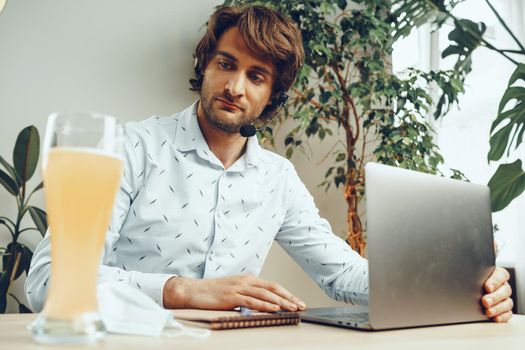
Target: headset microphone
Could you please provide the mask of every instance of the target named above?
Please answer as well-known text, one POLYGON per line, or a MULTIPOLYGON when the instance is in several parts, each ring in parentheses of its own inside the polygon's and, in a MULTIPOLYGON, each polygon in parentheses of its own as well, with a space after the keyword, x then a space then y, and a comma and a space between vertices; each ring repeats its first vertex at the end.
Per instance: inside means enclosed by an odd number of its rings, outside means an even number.
MULTIPOLYGON (((253 124, 248 124, 250 125, 245 125, 240 127, 239 131, 242 137, 250 137, 255 135, 257 130, 253 124)), ((265 126, 263 128, 267 126, 265 124, 265 126)))
POLYGON ((241 126, 239 130, 241 136, 246 137, 251 137, 255 135, 257 131, 263 130, 265 128, 280 114, 282 110, 286 105, 288 99, 288 95, 284 94, 275 99, 274 106, 268 106, 272 109, 273 109, 275 105, 280 106, 279 110, 269 122, 265 123, 262 127, 258 128, 257 128, 252 124, 241 126))

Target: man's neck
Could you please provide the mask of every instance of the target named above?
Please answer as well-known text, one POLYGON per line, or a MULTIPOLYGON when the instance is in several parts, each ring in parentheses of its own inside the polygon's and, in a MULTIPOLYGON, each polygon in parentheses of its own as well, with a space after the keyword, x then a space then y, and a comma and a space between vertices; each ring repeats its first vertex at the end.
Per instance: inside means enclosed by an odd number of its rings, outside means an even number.
POLYGON ((218 129, 209 123, 204 114, 204 110, 202 108, 201 103, 199 100, 197 111, 197 118, 200 129, 210 149, 221 162, 226 170, 228 168, 232 165, 244 154, 247 144, 247 139, 239 134, 240 133, 230 134, 218 129))

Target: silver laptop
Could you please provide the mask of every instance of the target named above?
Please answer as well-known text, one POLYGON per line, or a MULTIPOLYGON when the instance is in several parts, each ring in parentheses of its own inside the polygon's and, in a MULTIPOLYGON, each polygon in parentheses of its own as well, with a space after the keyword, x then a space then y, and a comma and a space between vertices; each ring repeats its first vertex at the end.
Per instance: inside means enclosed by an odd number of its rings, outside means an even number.
POLYGON ((489 187, 373 163, 368 163, 365 169, 366 187, 367 240, 369 267, 369 298, 367 307, 318 308, 306 310, 301 316, 303 321, 353 328, 376 330, 470 322, 487 320, 480 302, 483 292, 483 284, 495 267, 489 187))

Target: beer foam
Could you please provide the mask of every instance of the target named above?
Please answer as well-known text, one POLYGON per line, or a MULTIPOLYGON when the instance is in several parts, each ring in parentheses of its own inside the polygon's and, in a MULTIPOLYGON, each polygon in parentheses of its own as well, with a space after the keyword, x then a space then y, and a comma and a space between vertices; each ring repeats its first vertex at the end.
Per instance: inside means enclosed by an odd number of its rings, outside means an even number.
POLYGON ((50 154, 52 152, 64 152, 85 153, 108 157, 118 159, 116 160, 124 161, 123 156, 113 153, 107 151, 102 149, 87 147, 81 147, 61 146, 57 146, 59 147, 54 147, 49 150, 50 154))

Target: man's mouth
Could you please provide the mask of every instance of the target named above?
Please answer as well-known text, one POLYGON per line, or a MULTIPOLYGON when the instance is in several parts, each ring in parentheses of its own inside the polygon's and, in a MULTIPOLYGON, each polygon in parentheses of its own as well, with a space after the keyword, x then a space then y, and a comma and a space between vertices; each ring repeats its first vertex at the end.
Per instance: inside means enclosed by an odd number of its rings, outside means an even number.
POLYGON ((242 110, 242 108, 238 105, 232 103, 224 99, 220 98, 216 98, 226 109, 233 110, 242 110))

